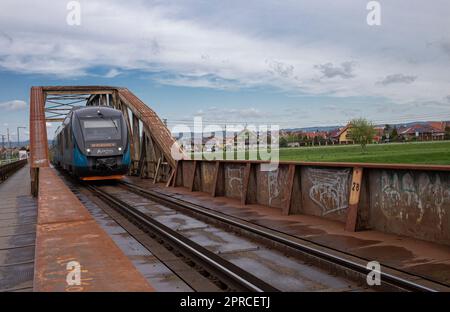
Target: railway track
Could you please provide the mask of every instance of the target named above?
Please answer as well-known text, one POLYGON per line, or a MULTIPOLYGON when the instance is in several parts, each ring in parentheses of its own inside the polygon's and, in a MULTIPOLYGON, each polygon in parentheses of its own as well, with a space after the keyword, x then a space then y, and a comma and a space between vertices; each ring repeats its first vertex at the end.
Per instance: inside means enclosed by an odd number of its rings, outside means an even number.
POLYGON ((237 266, 198 244, 188 239, 162 223, 157 221, 116 197, 111 195, 97 187, 92 185, 86 186, 94 193, 127 217, 137 223, 142 227, 155 234, 161 239, 183 253, 190 259, 195 261, 208 270, 215 273, 221 279, 232 285, 236 290, 245 291, 258 292, 277 291, 279 290, 251 274, 243 270, 237 266))
MULTIPOLYGON (((298 252, 304 255, 311 256, 332 266, 336 266, 347 272, 353 272, 364 278, 372 271, 365 265, 370 260, 353 256, 306 240, 283 233, 222 213, 191 203, 185 201, 154 190, 145 189, 129 182, 122 181, 121 185, 130 191, 169 206, 180 211, 187 212, 201 217, 205 216, 208 219, 212 219, 227 226, 236 231, 241 231, 253 234, 257 238, 265 239, 268 244, 275 243, 278 248, 283 248, 288 251, 291 250, 298 252)), ((381 283, 389 285, 388 289, 396 289, 408 291, 434 292, 439 291, 450 291, 450 288, 446 285, 424 277, 389 267, 385 267, 380 273, 381 283)), ((326 267, 331 268, 327 264, 326 267)))
MULTIPOLYGON (((279 232, 184 201, 153 190, 144 189, 136 185, 127 182, 123 182, 116 186, 101 186, 89 184, 87 188, 100 198, 127 218, 153 234, 170 245, 171 249, 179 251, 187 258, 197 263, 204 269, 227 285, 229 290, 253 291, 326 290, 356 291, 371 290, 430 291, 442 290, 442 286, 430 283, 417 282, 417 277, 407 275, 403 272, 388 269, 381 272, 381 286, 369 287, 365 284, 367 274, 371 272, 360 259, 352 259, 347 255, 339 255, 325 248, 279 232), (284 289, 282 283, 277 283, 259 274, 257 270, 251 271, 255 266, 250 265, 246 267, 243 263, 229 257, 228 259, 219 253, 197 243, 180 231, 172 228, 173 224, 158 220, 157 213, 145 212, 141 207, 143 197, 150 202, 159 204, 174 211, 179 215, 187 215, 206 223, 211 227, 218 227, 239 236, 245 236, 258 244, 259 251, 266 248, 284 253, 290 261, 298 261, 306 263, 307 267, 316 267, 320 271, 326 271, 331 276, 330 286, 322 278, 319 282, 323 287, 312 286, 298 289, 289 287, 284 289), (141 198, 133 203, 132 194, 141 198), (345 280, 345 283, 336 283, 336 279, 345 280)), ((300 262, 298 271, 305 270, 300 262)), ((283 263, 278 264, 283 268, 283 263)))

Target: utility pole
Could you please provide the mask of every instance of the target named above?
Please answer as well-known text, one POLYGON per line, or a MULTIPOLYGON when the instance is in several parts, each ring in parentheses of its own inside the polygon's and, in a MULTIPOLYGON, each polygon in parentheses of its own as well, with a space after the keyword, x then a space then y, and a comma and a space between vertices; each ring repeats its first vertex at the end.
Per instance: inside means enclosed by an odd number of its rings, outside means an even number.
POLYGON ((12 156, 11 152, 12 154, 11 145, 9 133, 9 128, 7 128, 7 138, 10 152, 9 150, 9 161, 11 158, 11 154, 12 156))
POLYGON ((21 129, 25 129, 27 128, 23 126, 19 126, 18 128, 17 126, 17 137, 18 147, 20 150, 20 137, 19 130, 21 129))
POLYGON ((0 155, 0 159, 3 159, 3 154, 5 150, 5 135, 1 134, 2 138, 2 154, 0 155))

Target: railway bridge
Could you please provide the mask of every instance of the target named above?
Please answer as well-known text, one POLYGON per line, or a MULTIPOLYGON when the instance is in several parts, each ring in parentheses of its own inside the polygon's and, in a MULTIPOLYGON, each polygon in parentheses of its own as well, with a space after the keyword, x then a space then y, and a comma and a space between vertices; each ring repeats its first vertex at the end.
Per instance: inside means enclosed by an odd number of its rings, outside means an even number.
POLYGON ((320 291, 448 291, 450 280, 450 166, 358 163, 280 162, 277 169, 272 171, 261 171, 262 161, 240 160, 192 160, 187 157, 177 161, 171 155, 171 149, 175 142, 168 128, 153 110, 126 88, 103 86, 45 86, 31 88, 30 105, 30 160, 0 168, 1 176, 10 177, 1 184, 0 237, 0 290, 69 291, 320 291), (72 108, 79 105, 94 106, 111 106, 123 112, 130 137, 131 167, 128 176, 119 182, 81 182, 51 166, 46 123, 61 122, 72 108), (375 272, 379 279, 368 280, 369 274, 375 272))

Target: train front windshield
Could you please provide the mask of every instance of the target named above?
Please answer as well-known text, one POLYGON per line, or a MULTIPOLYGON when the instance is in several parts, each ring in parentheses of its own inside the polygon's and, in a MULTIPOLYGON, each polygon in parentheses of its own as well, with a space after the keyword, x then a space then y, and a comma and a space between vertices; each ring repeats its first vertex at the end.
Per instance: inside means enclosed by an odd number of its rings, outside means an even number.
POLYGON ((86 141, 93 141, 116 140, 121 140, 121 126, 120 119, 108 118, 102 119, 87 119, 81 120, 84 136, 86 141))

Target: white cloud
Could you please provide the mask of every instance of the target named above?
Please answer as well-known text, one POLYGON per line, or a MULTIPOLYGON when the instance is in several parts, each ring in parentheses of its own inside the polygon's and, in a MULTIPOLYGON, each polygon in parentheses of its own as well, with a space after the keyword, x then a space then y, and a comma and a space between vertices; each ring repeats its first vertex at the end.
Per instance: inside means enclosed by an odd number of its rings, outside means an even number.
POLYGON ((23 110, 27 107, 27 103, 25 101, 19 100, 11 100, 13 101, 9 101, 0 103, 0 110, 4 109, 8 111, 14 111, 23 110))
POLYGON ((450 28, 450 21, 446 13, 450 8, 450 2, 436 0, 431 4, 413 0, 416 10, 404 10, 405 1, 382 3, 383 14, 382 27, 368 27, 365 22, 366 4, 348 0, 331 3, 327 1, 289 1, 283 2, 268 0, 254 2, 230 1, 226 6, 220 1, 199 2, 187 0, 182 2, 166 1, 107 1, 98 0, 82 1, 82 26, 68 26, 65 22, 66 12, 65 3, 60 1, 43 0, 32 6, 25 0, 3 0, 0 12, 0 68, 18 72, 77 77, 92 74, 92 68, 111 68, 103 77, 112 78, 129 69, 151 73, 156 82, 173 85, 222 89, 234 89, 259 86, 270 86, 294 94, 323 95, 340 97, 357 96, 381 97, 399 103, 441 100, 448 95, 448 71, 449 61, 444 30, 450 28), (411 84, 376 84, 390 74, 405 72, 421 78, 411 84), (429 46, 426 42, 440 42, 429 46))

